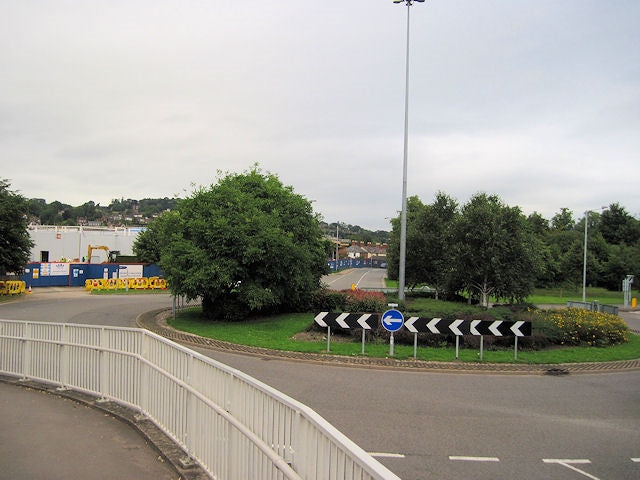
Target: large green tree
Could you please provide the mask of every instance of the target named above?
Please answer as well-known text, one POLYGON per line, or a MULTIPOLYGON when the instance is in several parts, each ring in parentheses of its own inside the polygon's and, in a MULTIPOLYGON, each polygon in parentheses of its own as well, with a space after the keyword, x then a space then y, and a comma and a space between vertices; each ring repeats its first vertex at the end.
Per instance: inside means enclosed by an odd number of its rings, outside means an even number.
POLYGON ((160 262, 162 247, 162 242, 167 242, 170 237, 171 233, 170 229, 172 225, 176 220, 174 211, 167 211, 162 214, 146 227, 136 238, 132 247, 134 253, 140 262, 157 264, 160 262))
POLYGON ((470 296, 477 296, 483 306, 487 306, 491 295, 501 299, 522 301, 532 291, 540 266, 536 246, 535 238, 525 218, 518 207, 509 207, 503 204, 497 196, 480 193, 473 196, 468 203, 464 205, 453 229, 453 242, 454 254, 451 258, 454 263, 455 278, 468 292, 470 296))
POLYGON ((8 180, 0 179, 0 275, 5 275, 9 272, 21 272, 28 261, 33 243, 27 231, 28 219, 27 221, 28 205, 27 200, 21 195, 11 190, 8 180))
MULTIPOLYGON (((407 199, 407 254, 405 260, 405 281, 407 286, 412 287, 425 282, 425 271, 421 261, 425 248, 425 244, 419 220, 424 214, 425 206, 417 196, 412 196, 407 199)), ((400 217, 392 219, 391 245, 387 252, 388 275, 391 280, 398 280, 399 270, 400 236, 400 217)))
POLYGON ((306 308, 313 293, 320 287, 321 276, 327 272, 326 244, 310 202, 293 191, 292 187, 284 186, 276 176, 264 173, 256 167, 242 174, 228 174, 208 188, 200 188, 178 203, 176 210, 161 216, 149 234, 157 237, 160 256, 159 263, 173 292, 191 298, 201 297, 204 315, 209 318, 240 319, 252 314, 306 308))
POLYGON ((629 246, 636 245, 640 240, 640 222, 629 214, 624 207, 620 206, 618 203, 614 203, 604 210, 600 217, 599 227, 603 237, 607 243, 614 245, 625 244, 629 246))
POLYGON ((454 226, 459 214, 457 202, 443 192, 438 192, 433 203, 425 207, 424 214, 418 221, 418 230, 423 232, 425 246, 422 256, 421 261, 425 274, 424 281, 435 289, 435 296, 437 300, 440 293, 446 290, 449 285, 452 269, 452 256, 451 239, 454 226))

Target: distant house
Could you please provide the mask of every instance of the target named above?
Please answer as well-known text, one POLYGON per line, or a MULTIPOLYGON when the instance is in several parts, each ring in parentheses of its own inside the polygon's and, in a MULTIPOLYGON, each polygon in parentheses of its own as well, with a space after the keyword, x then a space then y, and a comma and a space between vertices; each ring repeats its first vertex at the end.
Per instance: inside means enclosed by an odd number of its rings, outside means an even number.
POLYGON ((385 259, 388 246, 385 242, 384 244, 377 243, 373 246, 371 242, 366 243, 352 240, 351 245, 346 250, 348 257, 354 259, 369 259, 380 260, 385 259))
POLYGON ((353 259, 364 259, 368 258, 368 252, 366 248, 364 248, 364 242, 356 243, 358 242, 352 239, 351 245, 346 249, 347 257, 353 259))

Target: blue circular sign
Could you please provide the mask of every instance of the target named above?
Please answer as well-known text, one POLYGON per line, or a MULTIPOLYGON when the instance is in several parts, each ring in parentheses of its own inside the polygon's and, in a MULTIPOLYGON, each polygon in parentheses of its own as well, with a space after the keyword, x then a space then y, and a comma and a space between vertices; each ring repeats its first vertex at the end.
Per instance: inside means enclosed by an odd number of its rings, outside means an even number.
POLYGON ((395 309, 390 309, 383 314, 381 319, 382 325, 386 330, 390 332, 394 332, 398 330, 403 326, 404 322, 404 318, 403 314, 399 311, 395 309))

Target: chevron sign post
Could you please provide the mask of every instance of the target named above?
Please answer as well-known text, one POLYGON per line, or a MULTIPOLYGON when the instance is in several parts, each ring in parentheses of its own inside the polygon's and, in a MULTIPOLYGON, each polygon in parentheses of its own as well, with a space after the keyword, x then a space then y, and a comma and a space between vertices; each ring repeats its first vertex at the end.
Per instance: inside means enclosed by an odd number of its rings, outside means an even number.
POLYGON ((378 321, 378 316, 373 314, 340 313, 330 312, 318 312, 314 318, 315 322, 322 327, 327 328, 327 352, 330 352, 330 338, 331 328, 355 329, 362 328, 362 352, 364 355, 365 341, 365 330, 369 330, 377 327, 378 321))
POLYGON ((452 335, 456 335, 456 358, 459 358, 459 336, 468 335, 480 336, 480 352, 481 360, 483 357, 483 335, 491 335, 499 337, 506 336, 514 336, 514 358, 517 358, 517 349, 518 337, 531 336, 532 329, 531 322, 518 321, 514 322, 497 320, 493 321, 479 320, 446 320, 439 318, 412 317, 405 321, 405 327, 410 331, 416 334, 417 339, 417 332, 423 332, 435 334, 452 335))
POLYGON ((522 321, 504 321, 498 320, 494 321, 478 320, 445 320, 438 318, 412 317, 405 321, 405 327, 410 331, 415 333, 422 332, 447 335, 452 334, 457 336, 466 335, 476 335, 511 336, 521 337, 522 336, 531 336, 531 323, 522 321))

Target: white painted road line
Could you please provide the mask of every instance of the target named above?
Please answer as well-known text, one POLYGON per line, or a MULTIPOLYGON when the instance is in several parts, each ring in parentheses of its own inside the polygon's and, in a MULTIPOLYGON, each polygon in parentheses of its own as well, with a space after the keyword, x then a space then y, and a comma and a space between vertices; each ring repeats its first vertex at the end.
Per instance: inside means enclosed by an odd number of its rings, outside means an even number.
POLYGON ((599 478, 592 475, 577 468, 572 465, 575 464, 589 464, 592 462, 587 459, 543 459, 543 463, 553 463, 558 464, 564 466, 593 480, 600 480, 599 478))
POLYGON ((449 456, 449 460, 456 461, 465 461, 488 462, 500 462, 499 458, 495 457, 486 457, 464 456, 449 456))
POLYGON ((373 457, 384 458, 405 458, 404 454, 389 453, 379 452, 369 452, 368 454, 373 457))
POLYGON ((636 463, 640 463, 640 457, 636 458, 631 458, 631 461, 636 463))
POLYGON ((544 464, 545 463, 561 463, 582 464, 590 464, 591 462, 590 460, 586 459, 543 459, 544 464))
POLYGON ((359 287, 360 283, 362 280, 369 272, 368 271, 366 272, 362 275, 361 276, 356 283, 356 288, 359 287))

